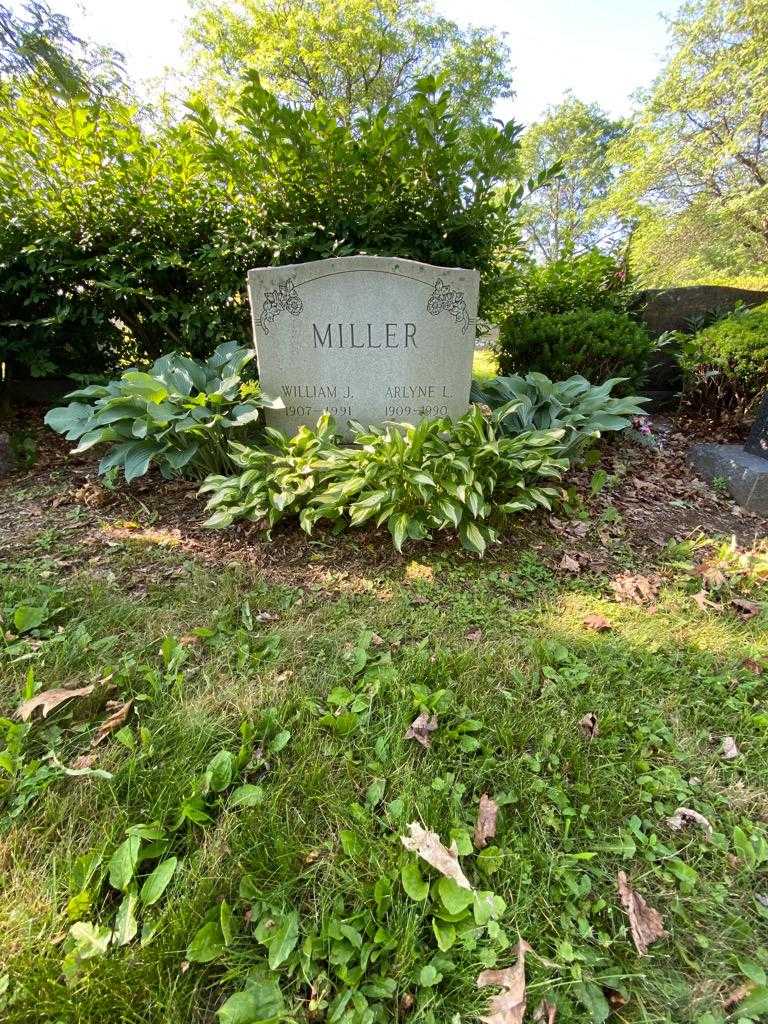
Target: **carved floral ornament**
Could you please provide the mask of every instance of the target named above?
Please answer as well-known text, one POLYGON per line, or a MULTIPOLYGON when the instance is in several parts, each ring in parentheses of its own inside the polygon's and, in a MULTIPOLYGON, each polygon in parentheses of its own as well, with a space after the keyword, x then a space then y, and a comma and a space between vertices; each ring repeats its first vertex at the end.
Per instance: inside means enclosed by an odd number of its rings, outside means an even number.
MULTIPOLYGON (((280 283, 274 290, 266 290, 260 316, 257 322, 265 334, 269 334, 268 324, 273 323, 283 310, 296 317, 303 312, 303 303, 298 294, 294 278, 280 283)), ((425 307, 431 315, 436 317, 443 311, 447 311, 462 328, 462 334, 467 334, 471 321, 463 293, 451 288, 438 279, 425 307)))

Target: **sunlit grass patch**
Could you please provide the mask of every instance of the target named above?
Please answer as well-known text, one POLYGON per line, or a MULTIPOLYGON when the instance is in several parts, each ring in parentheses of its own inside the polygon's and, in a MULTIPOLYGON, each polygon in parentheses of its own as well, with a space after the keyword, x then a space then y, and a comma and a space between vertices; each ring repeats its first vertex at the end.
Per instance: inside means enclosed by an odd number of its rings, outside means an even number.
MULTIPOLYGON (((248 985, 252 972, 268 970, 296 1020, 307 1019, 310 991, 299 968, 302 944, 316 940, 342 960, 349 952, 339 923, 375 950, 378 931, 395 942, 365 968, 364 977, 392 980, 364 996, 381 1020, 397 1020, 402 998, 414 1000, 408 1019, 427 1024, 476 1019, 488 1000, 475 981, 483 967, 510 965, 518 932, 535 948, 528 964, 529 1004, 545 996, 558 1002, 562 1020, 599 1019, 608 1000, 624 1000, 624 1019, 696 1023, 742 980, 740 961, 768 962, 764 915, 755 897, 764 887, 766 765, 761 676, 744 663, 768 655, 761 618, 703 611, 691 600, 688 572, 663 564, 655 608, 615 600, 607 578, 566 577, 545 565, 534 550, 507 550, 486 564, 453 553, 425 555, 360 577, 361 586, 312 576, 308 587, 268 585, 244 567, 212 570, 173 550, 138 548, 115 555, 120 577, 174 566, 183 572, 131 596, 115 581, 92 581, 86 572, 41 580, 37 560, 4 574, 4 607, 46 606, 53 616, 5 647, 3 697, 6 714, 19 702, 30 667, 42 688, 108 677, 121 698, 135 701, 127 727, 98 748, 89 747, 97 724, 64 711, 24 733, 14 788, 55 748, 67 765, 92 751, 111 779, 53 775, 12 820, 4 819, 0 908, 11 996, 3 1012, 11 1024, 39 1017, 80 1024, 103 1018, 145 1022, 209 1020, 227 997, 248 985), (164 852, 179 862, 153 913, 138 905, 138 936, 80 964, 74 978, 64 979, 78 857, 102 850, 105 865, 136 823, 162 825, 164 852), (412 862, 399 839, 413 820, 460 845, 460 861, 473 885, 506 901, 495 939, 479 932, 467 941, 432 923, 439 902, 414 900, 403 888, 401 870, 412 862), (662 915, 669 935, 639 961, 615 891, 619 868, 662 915), (199 806, 210 821, 179 823, 179 809, 201 796, 207 766, 240 750, 242 722, 252 731, 245 763, 199 806), (262 915, 299 924, 296 944, 272 972, 255 930, 262 915), (190 962, 189 944, 202 926, 220 920, 223 900, 234 916, 233 934, 206 963, 190 962), (486 856, 471 843, 480 796, 499 801, 497 831, 486 856), (667 822, 680 806, 693 808, 712 823, 711 839, 699 828, 673 832, 667 822), (428 749, 405 733, 421 712, 436 716, 428 749), (150 917, 157 926, 153 940, 141 946, 141 926, 150 917), (723 758, 724 735, 733 736, 739 755, 723 758), (600 613, 610 628, 593 630, 583 620, 600 613)), ((105 875, 80 918, 110 930, 125 897, 105 875)), ((323 957, 316 988, 331 1000, 358 986, 323 957)), ((436 886, 438 875, 422 863, 420 876, 436 886)), ((142 885, 155 860, 136 870, 142 885)))

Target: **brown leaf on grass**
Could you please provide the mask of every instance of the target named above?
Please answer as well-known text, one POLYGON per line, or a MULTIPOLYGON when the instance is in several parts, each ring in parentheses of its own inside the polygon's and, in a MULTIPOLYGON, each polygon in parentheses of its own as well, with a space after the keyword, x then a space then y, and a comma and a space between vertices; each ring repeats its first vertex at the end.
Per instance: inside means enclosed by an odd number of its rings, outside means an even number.
POLYGON ((41 717, 46 718, 48 714, 65 702, 73 698, 90 696, 94 690, 94 684, 75 689, 66 689, 62 688, 45 691, 37 694, 28 700, 22 703, 16 711, 16 715, 23 721, 28 721, 37 709, 41 709, 41 717))
POLYGON ((480 798, 477 819, 474 832, 474 846, 479 849, 485 847, 489 838, 495 837, 496 831, 496 821, 499 808, 496 802, 484 792, 480 798))
POLYGON ((611 581, 610 586, 617 601, 627 603, 632 603, 643 606, 653 606, 660 586, 659 580, 641 575, 634 575, 628 572, 620 574, 611 581))
POLYGON ((91 741, 91 746, 94 747, 101 743, 112 733, 116 731, 124 725, 128 718, 134 701, 130 700, 126 702, 114 701, 107 702, 107 709, 110 713, 108 717, 101 723, 91 741))
POLYGON ((692 824, 696 824, 704 830, 708 837, 712 835, 713 829, 708 819, 696 811, 689 808, 678 807, 673 816, 666 819, 666 823, 669 828, 674 831, 679 831, 692 824))
POLYGON ((756 675, 761 675, 765 672, 765 667, 763 664, 752 658, 747 658, 742 663, 742 667, 756 675))
POLYGON ((728 1012, 743 1002, 746 997, 752 993, 756 987, 753 982, 746 982, 733 990, 726 998, 723 1004, 723 1008, 728 1012))
POLYGON ((584 734, 590 740, 598 736, 599 732, 598 720, 595 712, 589 712, 580 719, 578 723, 584 734))
POLYGON ((70 768, 74 770, 78 770, 91 768, 98 758, 98 754, 84 754, 78 756, 71 764, 70 768))
POLYGON ((405 992, 400 1000, 399 1007, 401 1014, 406 1014, 412 1011, 415 1004, 415 998, 411 992, 405 992))
POLYGON ((537 1024, 554 1024, 556 1019, 557 1007, 552 1003, 543 999, 534 1012, 532 1020, 537 1024))
POLYGON ((706 587, 711 590, 721 588, 727 581, 727 577, 720 567, 716 563, 710 562, 705 562, 697 568, 696 573, 700 575, 706 587))
POLYGON ((576 574, 581 573, 581 567, 578 561, 570 555, 564 554, 562 559, 558 567, 559 569, 576 574))
POLYGON ((650 945, 667 934, 663 926, 663 919, 657 910, 649 906, 643 898, 631 887, 624 872, 619 870, 617 877, 619 894, 622 904, 629 917, 631 933, 636 950, 641 955, 645 955, 650 945))
POLYGON ((735 740, 732 736, 726 736, 722 738, 721 753, 724 760, 732 760, 739 756, 740 752, 735 740))
POLYGON ((592 613, 583 618, 583 624, 585 628, 598 632, 608 631, 612 629, 611 623, 602 615, 598 613, 592 613))
POLYGON ((707 591, 702 589, 692 596, 692 600, 696 603, 701 610, 704 611, 708 608, 719 612, 722 611, 722 607, 708 598, 707 591))
POLYGON ((405 739, 414 739, 425 748, 431 747, 431 740, 430 733, 435 731, 438 726, 438 720, 435 714, 431 716, 426 712, 422 712, 411 724, 405 734, 405 739))
POLYGON ((520 939, 517 946, 517 961, 514 966, 500 970, 485 970, 478 976, 476 984, 478 988, 497 986, 503 989, 502 993, 491 998, 488 1007, 488 1015, 479 1017, 486 1024, 522 1024, 525 1015, 526 1003, 525 954, 533 951, 528 943, 520 939))
POLYGON ((444 846, 436 833, 424 829, 415 821, 408 825, 410 836, 401 836, 402 845, 409 851, 414 853, 446 877, 451 878, 464 889, 473 890, 471 885, 464 874, 458 860, 458 854, 454 843, 449 850, 444 846))
POLYGON ((473 642, 479 642, 483 636, 483 631, 479 628, 474 628, 466 633, 466 640, 473 642))
POLYGON ((760 613, 761 609, 761 605, 743 598, 737 597, 731 599, 731 604, 736 610, 737 614, 743 621, 747 621, 760 613))

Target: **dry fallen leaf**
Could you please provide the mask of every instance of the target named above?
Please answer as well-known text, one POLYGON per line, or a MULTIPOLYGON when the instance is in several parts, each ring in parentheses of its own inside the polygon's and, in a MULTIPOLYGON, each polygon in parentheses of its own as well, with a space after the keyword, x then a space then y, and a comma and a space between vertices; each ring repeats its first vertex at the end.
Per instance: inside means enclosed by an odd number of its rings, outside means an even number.
POLYGON ((556 1019, 557 1007, 552 1003, 544 999, 538 1006, 534 1012, 533 1017, 534 1024, 554 1024, 556 1019))
POLYGON ((689 808, 678 807, 673 816, 666 819, 666 823, 669 828, 674 831, 679 831, 689 825, 694 824, 698 825, 706 832, 707 836, 711 836, 713 832, 713 828, 707 818, 702 815, 698 812, 689 808))
POLYGON ((407 992, 401 997, 399 1005, 401 1014, 407 1014, 412 1010, 415 1004, 415 998, 412 993, 407 992))
POLYGON ((85 754, 77 757, 72 763, 70 767, 74 770, 87 769, 91 767, 98 759, 98 754, 85 754))
POLYGON ((422 712, 411 724, 405 734, 405 739, 415 739, 425 748, 431 747, 431 740, 430 733, 435 731, 438 726, 438 720, 435 714, 431 716, 426 712, 422 712))
POLYGON ((581 567, 578 561, 570 555, 565 554, 560 562, 558 567, 562 570, 576 574, 581 573, 581 567))
POLYGON ((593 613, 586 616, 583 621, 585 628, 599 632, 610 630, 612 627, 610 622, 602 615, 598 613, 593 613))
POLYGON ((722 611, 722 607, 709 599, 705 590, 701 590, 693 595, 692 599, 703 612, 708 608, 709 608, 719 612, 722 611))
POLYGON ((599 735, 599 729, 597 717, 594 712, 589 712, 580 719, 578 724, 587 738, 592 739, 599 735))
POLYGON ((765 667, 763 664, 752 658, 747 658, 742 663, 742 667, 756 675, 761 675, 765 672, 765 667))
POLYGON ((611 581, 610 586, 617 601, 642 605, 649 605, 653 606, 658 592, 660 583, 657 579, 639 575, 633 575, 628 572, 624 572, 611 581))
POLYGON ((726 998, 723 1004, 723 1008, 727 1011, 734 1009, 739 1004, 756 988, 755 984, 751 982, 747 982, 734 989, 726 998))
POLYGON ((474 628, 466 633, 466 639, 472 642, 479 642, 483 636, 483 631, 479 628, 474 628))
POLYGON ((485 970, 477 977, 477 987, 497 986, 503 989, 502 993, 490 999, 487 1016, 479 1017, 486 1024, 522 1024, 525 1015, 526 1003, 525 954, 533 951, 528 943, 520 939, 517 946, 517 961, 513 967, 500 970, 485 970))
POLYGON ((480 798, 477 819, 474 832, 474 846, 479 849, 485 847, 489 838, 495 837, 496 831, 496 821, 499 808, 496 802, 484 792, 480 798))
POLYGON ((407 825, 411 836, 401 836, 401 842, 408 851, 416 854, 445 876, 451 878, 460 886, 471 891, 472 887, 465 876, 459 863, 455 844, 449 849, 444 846, 436 833, 423 829, 417 822, 407 825))
POLYGON ((96 746, 106 739, 109 735, 123 726, 128 718, 134 701, 130 700, 123 703, 116 701, 109 701, 107 704, 107 710, 111 712, 108 717, 104 720, 98 728, 91 742, 92 747, 96 746))
POLYGON ((15 714, 23 721, 27 721, 38 708, 42 709, 41 717, 45 719, 50 712, 72 698, 89 696, 94 691, 94 684, 77 689, 66 689, 62 688, 49 690, 39 693, 21 704, 15 714))
POLYGON ((622 904, 629 917, 631 933, 635 947, 640 955, 645 955, 650 945, 667 934, 664 930, 662 916, 643 899, 630 885, 624 872, 619 870, 617 878, 619 894, 622 904))
POLYGON ((731 736, 725 736, 722 740, 721 752, 723 759, 731 760, 739 756, 740 752, 738 747, 733 737, 731 736))
POLYGON ((731 599, 731 605, 735 608, 738 615, 743 621, 747 621, 760 613, 761 609, 761 605, 757 603, 738 597, 731 599))

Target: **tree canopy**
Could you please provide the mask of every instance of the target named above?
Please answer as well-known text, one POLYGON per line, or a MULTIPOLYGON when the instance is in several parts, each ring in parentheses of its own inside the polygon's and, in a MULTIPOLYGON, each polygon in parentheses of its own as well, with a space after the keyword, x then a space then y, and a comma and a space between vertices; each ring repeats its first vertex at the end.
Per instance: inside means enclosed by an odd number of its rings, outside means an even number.
POLYGON ((664 280, 681 257, 695 275, 705 264, 732 272, 768 262, 768 2, 764 0, 689 0, 670 23, 671 47, 668 62, 651 89, 641 96, 641 106, 627 135, 614 144, 610 158, 623 170, 612 195, 613 209, 621 216, 636 220, 632 246, 634 262, 651 277, 662 259, 664 280))
POLYGON ((614 180, 615 172, 608 158, 609 147, 623 132, 622 124, 612 119, 595 104, 587 104, 569 94, 559 106, 549 108, 541 121, 530 126, 523 136, 521 150, 522 177, 535 177, 548 167, 560 162, 560 174, 529 197, 522 212, 521 223, 524 235, 535 255, 546 262, 555 261, 568 252, 582 252, 595 247, 613 248, 623 235, 622 223, 609 211, 599 210, 598 204, 605 196, 614 180))
POLYGON ((199 86, 210 101, 216 95, 231 95, 233 85, 249 71, 257 71, 265 85, 282 100, 306 107, 322 101, 346 124, 359 115, 374 114, 383 108, 407 102, 416 81, 426 75, 443 71, 453 107, 467 124, 488 117, 497 98, 512 96, 508 48, 503 38, 493 31, 477 28, 462 30, 452 21, 435 15, 427 0, 242 0, 237 6, 223 0, 193 0, 193 15, 188 34, 189 47, 199 86))

